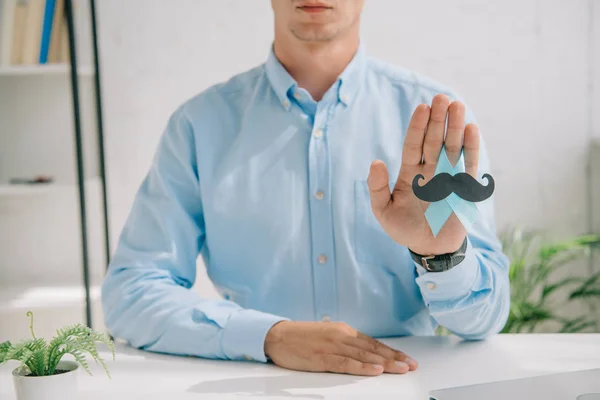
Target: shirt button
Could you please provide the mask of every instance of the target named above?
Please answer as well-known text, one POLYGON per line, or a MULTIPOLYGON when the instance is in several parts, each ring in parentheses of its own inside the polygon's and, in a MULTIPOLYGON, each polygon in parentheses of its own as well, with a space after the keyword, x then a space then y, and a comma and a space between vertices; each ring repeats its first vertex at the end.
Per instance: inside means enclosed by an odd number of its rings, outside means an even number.
POLYGON ((288 100, 284 100, 283 102, 283 106, 286 107, 286 108, 290 106, 290 102, 288 100))
POLYGON ((343 102, 347 103, 349 101, 349 97, 346 95, 342 95, 341 98, 343 102))
POLYGON ((426 285, 427 289, 431 290, 435 290, 436 288, 436 284, 432 282, 430 282, 426 283, 426 285))
POLYGON ((323 136, 323 131, 321 129, 317 129, 314 133, 315 138, 319 139, 320 138, 323 136))
POLYGON ((253 361, 253 358, 247 355, 244 355, 243 358, 247 361, 253 361))
POLYGON ((331 320, 330 316, 328 315, 326 315, 322 317, 321 321, 324 322, 330 322, 331 320))
POLYGON ((319 263, 321 264, 325 264, 327 261, 327 256, 322 254, 323 255, 319 255, 318 260, 319 263))
POLYGON ((295 92, 294 95, 295 98, 299 100, 301 99, 301 94, 299 92, 295 92))
POLYGON ((322 200, 324 197, 324 193, 321 191, 319 191, 315 193, 315 198, 318 200, 322 200))

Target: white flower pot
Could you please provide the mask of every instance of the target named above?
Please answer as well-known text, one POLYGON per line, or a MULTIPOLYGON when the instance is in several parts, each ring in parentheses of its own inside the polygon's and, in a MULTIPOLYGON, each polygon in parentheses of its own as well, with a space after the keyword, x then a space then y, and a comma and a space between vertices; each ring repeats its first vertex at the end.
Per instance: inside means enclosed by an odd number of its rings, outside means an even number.
POLYGON ((65 370, 69 371, 60 374, 48 376, 25 376, 20 367, 13 371, 13 380, 18 400, 77 400, 77 377, 79 370, 79 365, 72 361, 60 361, 56 370, 65 370))

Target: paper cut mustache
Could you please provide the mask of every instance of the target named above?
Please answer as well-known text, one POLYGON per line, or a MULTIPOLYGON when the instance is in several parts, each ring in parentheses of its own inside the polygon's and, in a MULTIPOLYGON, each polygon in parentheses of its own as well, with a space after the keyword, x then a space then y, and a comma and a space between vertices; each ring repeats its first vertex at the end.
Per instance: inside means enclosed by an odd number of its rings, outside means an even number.
POLYGON ((444 199, 454 192, 458 196, 463 199, 470 202, 480 202, 489 198, 493 193, 495 186, 494 180, 490 174, 484 174, 482 178, 487 178, 488 184, 485 186, 481 184, 475 179, 467 173, 459 173, 452 175, 445 173, 440 173, 432 178, 429 182, 422 186, 419 185, 419 180, 426 178, 420 174, 413 179, 412 186, 413 191, 418 198, 427 202, 436 202, 444 199))

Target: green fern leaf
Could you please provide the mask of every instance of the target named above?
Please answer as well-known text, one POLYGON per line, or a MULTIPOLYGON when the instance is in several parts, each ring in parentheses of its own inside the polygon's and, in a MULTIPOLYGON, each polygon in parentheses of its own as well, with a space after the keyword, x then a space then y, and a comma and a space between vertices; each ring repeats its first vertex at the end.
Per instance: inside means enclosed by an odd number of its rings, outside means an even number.
POLYGON ((48 347, 46 358, 50 373, 53 373, 56 367, 66 352, 69 343, 73 342, 76 337, 85 335, 88 328, 81 325, 69 325, 57 330, 57 335, 53 338, 48 347))
POLYGON ((7 342, 0 343, 0 365, 5 363, 5 362, 9 360, 6 358, 7 354, 13 347, 12 343, 9 341, 5 341, 7 342))
POLYGON ((24 363, 28 362, 33 352, 28 348, 34 340, 26 340, 21 342, 20 342, 10 348, 7 353, 5 357, 6 361, 11 360, 18 361, 24 363))
POLYGON ((108 368, 105 362, 98 352, 94 342, 91 342, 86 348, 87 351, 92 357, 96 363, 100 364, 105 371, 109 378, 110 378, 110 374, 108 370, 108 368))
POLYGON ((45 362, 46 348, 47 350, 47 344, 45 340, 41 338, 35 340, 30 348, 33 352, 33 356, 30 364, 30 368, 32 375, 37 376, 43 376, 47 374, 47 366, 45 362))
POLYGON ((115 351, 114 344, 107 335, 97 332, 86 326, 81 324, 66 326, 57 330, 55 337, 48 343, 42 338, 36 338, 33 329, 33 313, 28 312, 27 316, 31 319, 30 328, 33 339, 27 340, 14 344, 8 341, 0 343, 0 364, 13 360, 20 362, 22 371, 33 376, 40 376, 53 375, 61 359, 67 354, 72 355, 75 360, 87 373, 91 375, 88 363, 87 354, 91 356, 95 362, 101 365, 110 378, 108 369, 96 347, 97 342, 105 343, 111 351, 114 361, 115 351))
POLYGON ((75 349, 70 349, 65 352, 67 354, 71 354, 75 359, 83 368, 89 375, 92 375, 90 370, 89 367, 86 356, 84 355, 82 351, 75 349))
POLYGON ((46 342, 41 338, 33 339, 23 341, 13 346, 9 347, 5 345, 1 348, 6 349, 6 353, 4 355, 4 361, 14 360, 19 362, 27 368, 27 372, 35 376, 44 375, 46 370, 44 362, 44 357, 46 349, 46 342))
POLYGON ((85 354, 89 354, 94 360, 94 361, 102 366, 108 376, 110 377, 108 369, 104 361, 99 354, 96 347, 97 342, 105 343, 111 351, 114 359, 114 344, 107 335, 93 331, 92 329, 84 325, 78 324, 65 327, 57 331, 57 336, 51 341, 47 355, 49 361, 49 365, 55 368, 62 357, 66 354, 71 354, 80 365, 91 375, 85 354))

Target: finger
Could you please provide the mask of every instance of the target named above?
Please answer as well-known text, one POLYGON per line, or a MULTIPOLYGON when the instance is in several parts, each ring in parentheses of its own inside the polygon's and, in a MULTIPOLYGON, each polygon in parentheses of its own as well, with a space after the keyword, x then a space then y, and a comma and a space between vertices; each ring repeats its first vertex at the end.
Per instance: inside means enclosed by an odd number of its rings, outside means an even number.
POLYGON ((376 376, 382 374, 384 370, 383 366, 368 363, 364 363, 347 357, 330 354, 324 354, 319 356, 319 365, 320 363, 319 371, 326 372, 330 372, 354 375, 367 376, 376 376))
POLYGON ((402 155, 402 165, 416 165, 421 164, 423 152, 423 144, 425 133, 430 116, 430 106, 421 103, 416 109, 412 117, 405 137, 402 155))
POLYGON ((382 343, 374 340, 375 339, 367 340, 357 338, 353 345, 375 353, 389 360, 394 360, 406 364, 408 368, 412 371, 418 369, 418 363, 413 359, 404 353, 400 351, 390 348, 382 343))
POLYGON ((347 345, 343 345, 341 349, 341 354, 361 362, 384 366, 384 372, 391 373, 402 374, 407 373, 410 369, 408 365, 404 362, 384 357, 361 348, 347 345))
POLYGON ((449 106, 448 113, 448 127, 445 142, 446 151, 449 160, 452 165, 455 166, 460 156, 463 144, 463 138, 465 127, 465 107, 463 103, 456 101, 449 106))
POLYGON ((480 139, 479 130, 476 124, 471 123, 466 126, 464 136, 465 169, 467 173, 477 179, 477 171, 479 163, 480 139))
POLYGON ((386 166, 381 160, 377 160, 372 163, 368 179, 368 185, 370 194, 371 204, 374 215, 378 218, 389 202, 391 197, 389 185, 389 174, 386 166))
POLYGON ((424 140, 423 153, 425 164, 436 164, 444 141, 444 136, 446 129, 446 122, 450 100, 448 96, 441 94, 435 96, 432 102, 431 113, 424 140))
POLYGON ((418 362, 403 352, 392 348, 379 341, 368 336, 360 332, 359 331, 356 338, 354 338, 356 341, 354 345, 380 355, 388 359, 401 361, 407 364, 411 370, 416 370, 418 367, 418 362))

